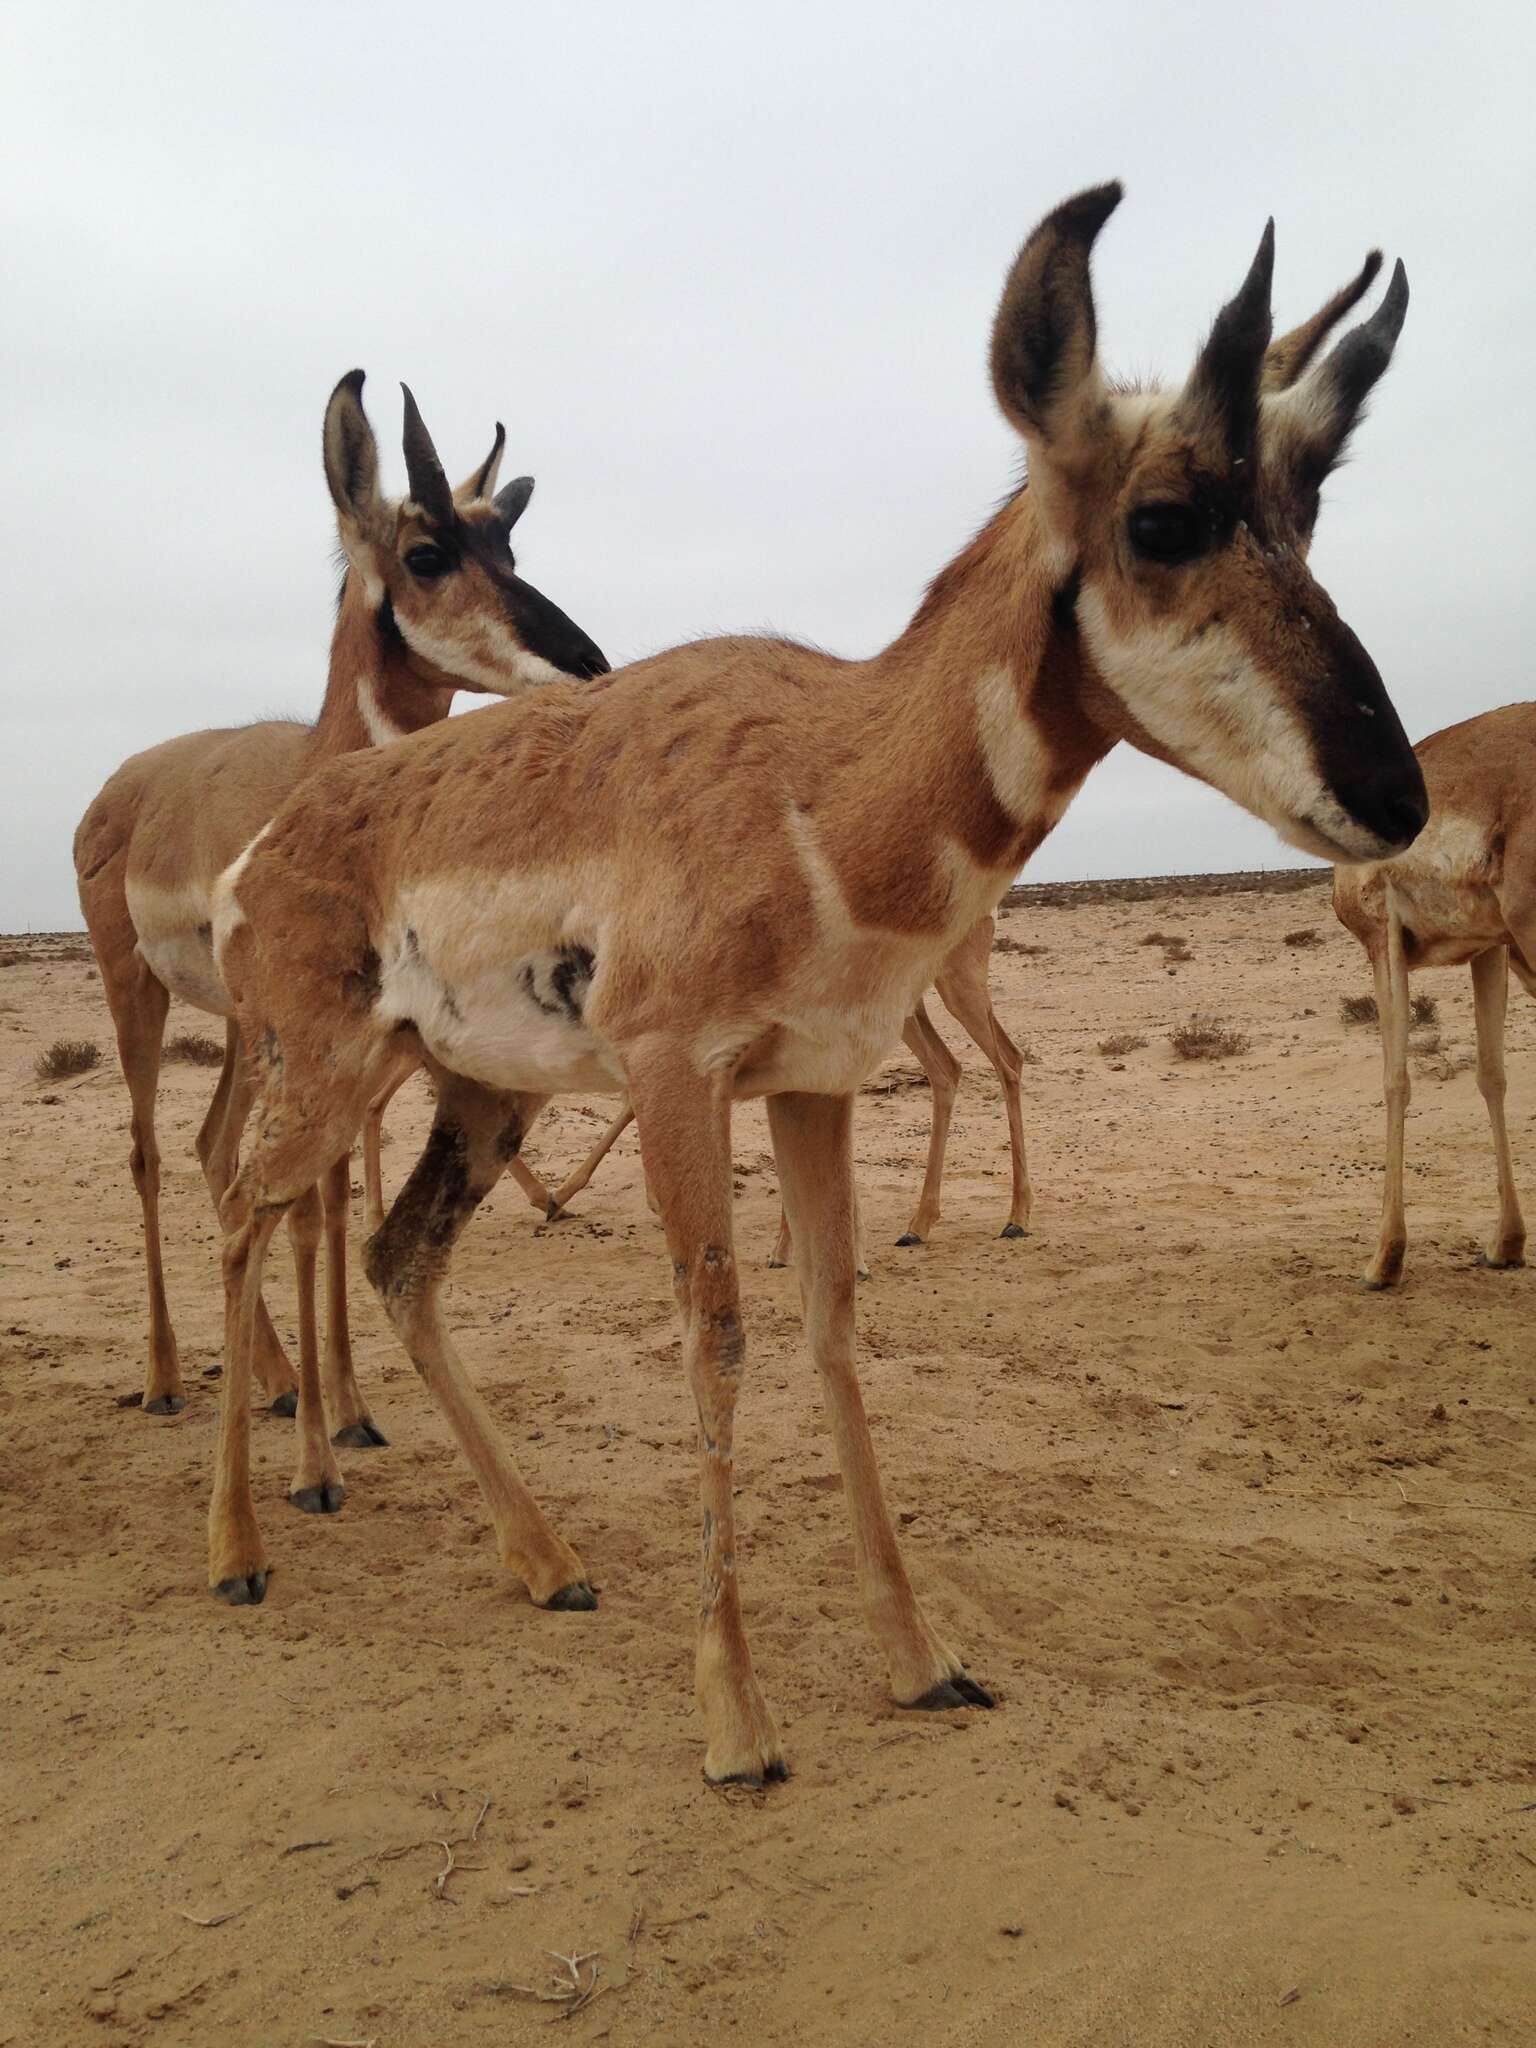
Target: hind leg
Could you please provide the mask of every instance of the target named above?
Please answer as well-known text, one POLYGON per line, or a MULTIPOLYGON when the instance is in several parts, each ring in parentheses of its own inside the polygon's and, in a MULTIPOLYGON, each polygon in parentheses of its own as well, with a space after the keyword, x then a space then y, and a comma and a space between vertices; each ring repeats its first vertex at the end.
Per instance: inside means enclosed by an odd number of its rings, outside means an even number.
POLYGON ((929 1082, 932 1102, 928 1159, 920 1199, 906 1230, 896 1241, 900 1247, 925 1243, 940 1215, 940 1196, 949 1129, 961 1071, 960 1064, 934 1027, 921 1000, 903 1027, 903 1040, 918 1059, 929 1082))
POLYGON ((351 1189, 351 1161, 349 1153, 335 1161, 321 1184, 326 1255, 327 1328, 322 1381, 335 1445, 376 1448, 389 1442, 365 1405, 356 1380, 350 1342, 346 1261, 351 1189))
POLYGON ((478 1479, 494 1523, 501 1560, 525 1583, 536 1605, 562 1609, 593 1608, 597 1602, 576 1553, 551 1528, 510 1457, 487 1408, 469 1380, 450 1337, 440 1301, 452 1247, 471 1215, 500 1178, 544 1098, 503 1094, 439 1071, 437 1113, 425 1148, 382 1227, 364 1246, 364 1268, 401 1340, 478 1479))
POLYGON ((117 1040, 120 1062, 131 1100, 130 1170, 140 1202, 149 1309, 149 1354, 140 1412, 168 1416, 185 1408, 187 1396, 165 1292, 159 1210, 161 1174, 155 1115, 162 1040, 170 995, 135 952, 113 961, 99 943, 97 952, 117 1040))
POLYGON ((1515 1182, 1505 1115, 1506 1078, 1504 1060, 1504 1042, 1509 956, 1502 944, 1476 957, 1471 964, 1475 1004, 1478 1085, 1487 1109, 1494 1144, 1499 1201, 1499 1216, 1496 1230, 1484 1253, 1484 1263, 1495 1268, 1523 1266, 1526 1232, 1515 1182))
POLYGON ((1001 1088, 1008 1121, 1012 1186, 1009 1218, 999 1235, 1015 1239, 1026 1235, 1032 1199, 1027 1167, 1021 1093, 1022 1054, 1001 1025, 991 1000, 988 972, 994 923, 986 918, 947 959, 935 985, 941 1000, 992 1064, 1001 1088))
POLYGON ((290 1503, 304 1513, 328 1514, 338 1511, 345 1493, 340 1472, 328 1438, 326 1408, 321 1377, 316 1310, 316 1279, 317 1257, 323 1229, 321 1190, 313 1185, 287 1210, 287 1223, 294 1256, 299 1308, 299 1386, 297 1408, 297 1464, 289 1495, 290 1503))
MULTIPOLYGON (((225 1061, 212 1100, 196 1141, 196 1150, 216 1212, 236 1175, 241 1137, 249 1115, 253 1085, 241 1047, 237 1024, 230 1020, 226 1027, 225 1061)), ((298 1383, 263 1300, 258 1298, 253 1369, 270 1398, 274 1412, 291 1416, 297 1409, 298 1383)))

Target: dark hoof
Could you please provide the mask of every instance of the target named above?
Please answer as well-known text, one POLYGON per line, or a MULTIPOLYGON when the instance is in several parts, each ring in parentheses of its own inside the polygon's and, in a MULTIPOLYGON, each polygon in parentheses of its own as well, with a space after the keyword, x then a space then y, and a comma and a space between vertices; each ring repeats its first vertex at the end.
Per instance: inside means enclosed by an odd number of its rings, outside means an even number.
POLYGON ((597 1592, 585 1581, 576 1581, 560 1588, 542 1604, 548 1611, 595 1611, 599 1605, 597 1592))
POLYGON ((1480 1252, 1474 1262, 1477 1266, 1492 1270, 1502 1271, 1523 1268, 1526 1262, 1523 1254, 1507 1258, 1497 1258, 1489 1256, 1486 1252, 1480 1252))
POLYGON ((1022 1239, 1028 1235, 1027 1228, 1011 1221, 1003 1227, 999 1234, 1002 1239, 1022 1239))
POLYGON ((560 1218, 563 1212, 561 1205, 552 1195, 547 1202, 545 1214, 546 1223, 552 1223, 560 1218))
POLYGON ((310 1514, 333 1514, 339 1511, 345 1499, 345 1487, 340 1481, 327 1481, 321 1484, 302 1488, 290 1493, 288 1497, 291 1505, 302 1512, 310 1514))
POLYGON ((270 1405, 270 1413, 291 1419, 296 1415, 298 1403, 298 1394, 296 1389, 289 1389, 275 1397, 270 1405))
POLYGON ((245 1576, 234 1576, 220 1581, 214 1589, 215 1596, 234 1606, 256 1606, 263 1602, 267 1588, 267 1572, 257 1571, 245 1576))
POLYGON ((902 1234, 895 1242, 898 1247, 910 1247, 924 1244, 925 1240, 917 1234, 909 1231, 902 1234))
POLYGON ((202 1375, 205 1379, 216 1379, 222 1376, 223 1368, 221 1362, 216 1362, 204 1368, 202 1375))
POLYGON ((787 1262, 778 1258, 770 1257, 766 1264, 770 1270, 787 1270, 787 1262))
POLYGON ((187 1405, 186 1397, 182 1395, 163 1395, 152 1401, 142 1403, 142 1412, 147 1415, 166 1416, 181 1412, 187 1405))
POLYGON ((356 1448, 383 1447, 390 1441, 370 1418, 364 1417, 334 1433, 331 1439, 332 1445, 356 1448))
POLYGON ((787 1782, 790 1776, 789 1766, 782 1760, 776 1760, 759 1773, 733 1773, 720 1778, 709 1778, 706 1773, 706 1782, 715 1787, 739 1785, 754 1789, 763 1789, 767 1784, 787 1782))
POLYGON ((959 1707, 993 1708, 996 1703, 994 1696, 964 1673, 956 1678, 940 1683, 915 1700, 904 1704, 912 1711, 934 1711, 959 1707))

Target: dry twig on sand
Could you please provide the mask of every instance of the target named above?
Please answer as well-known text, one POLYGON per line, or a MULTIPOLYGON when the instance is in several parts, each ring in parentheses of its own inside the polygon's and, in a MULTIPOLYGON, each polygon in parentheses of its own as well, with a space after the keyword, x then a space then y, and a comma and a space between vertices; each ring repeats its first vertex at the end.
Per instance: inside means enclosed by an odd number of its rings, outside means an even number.
POLYGON ((196 1926, 203 1928, 214 1928, 233 1920, 250 1910, 250 1903, 246 1906, 227 1911, 208 1917, 200 1917, 181 1909, 176 1909, 178 1916, 196 1926))
POLYGON ((542 2003, 559 2005, 563 2009, 556 2017, 567 2020, 590 2002, 598 1989, 601 1952, 578 1952, 568 1955, 553 1951, 546 1951, 564 1968, 564 1978, 553 1972, 549 1989, 510 1980, 495 1980, 486 1987, 492 1994, 525 1996, 542 2003), (590 1963, 590 1973, 584 1981, 582 1971, 590 1963))

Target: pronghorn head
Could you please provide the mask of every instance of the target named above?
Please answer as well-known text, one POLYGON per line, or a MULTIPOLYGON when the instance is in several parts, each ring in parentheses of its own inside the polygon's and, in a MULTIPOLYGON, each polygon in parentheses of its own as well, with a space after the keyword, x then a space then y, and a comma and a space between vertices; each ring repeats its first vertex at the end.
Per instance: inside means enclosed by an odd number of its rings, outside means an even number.
POLYGON ((1371 284, 1379 257, 1300 329, 1271 342, 1272 223, 1237 295, 1223 308, 1182 389, 1117 392, 1099 369, 1089 251, 1122 191, 1112 183, 1076 196, 1046 218, 1023 246, 1004 289, 991 344, 994 388, 1004 413, 1027 441, 1029 480, 1061 613, 1072 613, 1112 731, 1223 790, 1301 849, 1334 860, 1374 860, 1402 851, 1425 823, 1428 807, 1421 772, 1375 666, 1306 565, 1319 491, 1390 356, 1407 306, 1407 281, 1399 263, 1379 311, 1314 365, 1321 341, 1371 284))
POLYGON ((490 454, 456 490, 450 487, 409 388, 404 388, 404 447, 410 496, 395 502, 380 494, 377 444, 360 400, 365 373, 355 369, 339 381, 326 408, 323 442, 324 464, 350 572, 358 577, 382 630, 403 648, 412 667, 429 684, 502 695, 562 677, 591 677, 609 670, 604 654, 567 615, 517 574, 509 536, 534 491, 533 478, 521 477, 495 490, 506 435, 498 422, 490 454))

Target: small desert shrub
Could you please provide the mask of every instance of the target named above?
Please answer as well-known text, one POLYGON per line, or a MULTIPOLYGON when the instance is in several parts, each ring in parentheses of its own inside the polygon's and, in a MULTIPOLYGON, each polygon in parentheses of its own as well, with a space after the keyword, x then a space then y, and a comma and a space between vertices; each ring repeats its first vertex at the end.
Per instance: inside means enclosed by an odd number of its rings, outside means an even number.
POLYGON ((1321 933, 1315 928, 1300 928, 1284 935, 1283 942, 1286 946, 1296 948, 1309 948, 1323 944, 1321 933))
POLYGON ((1097 1049, 1102 1056, 1115 1057, 1146 1047, 1148 1040, 1139 1033, 1125 1032, 1110 1035, 1099 1041, 1097 1049))
POLYGON ((98 1065, 102 1057, 100 1049, 93 1041, 59 1039, 37 1058, 35 1069, 38 1079, 45 1081, 57 1080, 87 1072, 98 1065))
POLYGON ((1021 941, 1005 936, 998 936, 994 941, 994 950, 998 952, 1018 954, 1030 957, 1037 957, 1047 954, 1050 949, 1042 944, 1021 941))
POLYGON ((1377 1002, 1374 995, 1342 997, 1340 1004, 1341 1019, 1347 1025, 1375 1022, 1378 1016, 1377 1002))
POLYGON ((1170 1033, 1169 1040, 1177 1056, 1186 1060, 1221 1059, 1241 1054, 1250 1048, 1248 1037, 1219 1018, 1206 1014, 1196 1013, 1170 1033))
POLYGON ((1438 1007, 1436 999, 1427 994, 1417 994, 1412 997, 1410 1007, 1410 1021, 1413 1026, 1424 1027, 1438 1023, 1438 1007))
POLYGON ((11 967, 25 964, 27 957, 23 952, 15 950, 7 950, 0 953, 0 967, 11 967))
POLYGON ((1159 931, 1146 933, 1139 942, 1142 946, 1167 946, 1171 944, 1183 944, 1182 939, 1172 937, 1159 931))
POLYGON ((163 1057, 167 1060, 206 1066, 223 1065, 224 1047, 212 1037, 206 1034, 184 1030, 167 1039, 163 1048, 163 1057))
POLYGON ((1167 964, 1183 963, 1192 960, 1194 956, 1187 942, 1181 938, 1167 940, 1164 946, 1164 959, 1167 964))

